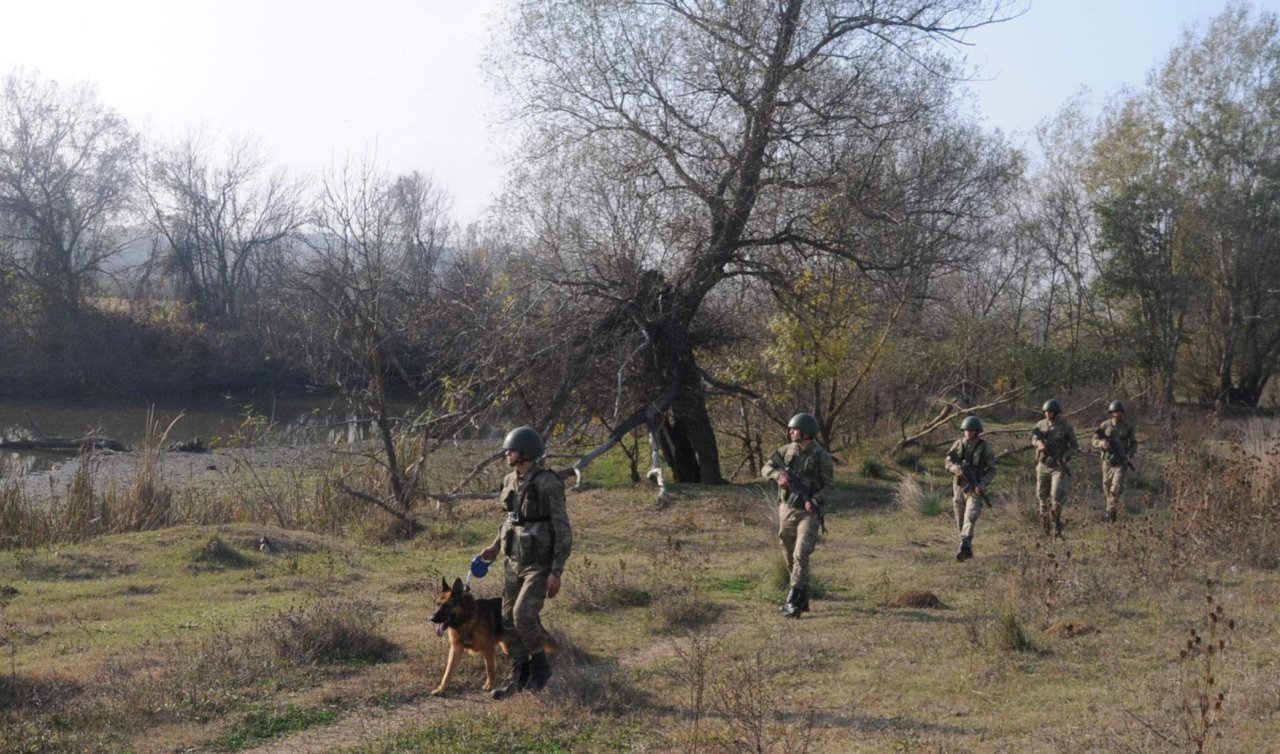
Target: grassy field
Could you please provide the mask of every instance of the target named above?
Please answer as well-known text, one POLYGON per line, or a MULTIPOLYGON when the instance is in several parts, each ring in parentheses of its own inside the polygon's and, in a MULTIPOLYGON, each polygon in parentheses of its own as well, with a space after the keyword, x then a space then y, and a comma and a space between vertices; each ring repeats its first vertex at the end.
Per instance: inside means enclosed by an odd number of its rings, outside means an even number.
MULTIPOLYGON (((560 639, 555 678, 545 694, 493 703, 482 692, 479 658, 467 658, 445 698, 429 697, 442 672, 447 647, 426 622, 441 578, 462 576, 472 555, 498 530, 495 502, 462 502, 451 511, 423 511, 431 529, 413 541, 378 544, 367 538, 289 530, 244 521, 94 537, 79 544, 0 551, 0 751, 527 752, 1128 752, 1280 750, 1280 574, 1223 551, 1182 552, 1193 544, 1176 538, 1160 463, 1152 460, 1119 525, 1102 524, 1095 462, 1080 462, 1064 541, 1038 537, 1024 456, 1006 461, 995 494, 997 506, 979 521, 975 560, 957 564, 949 495, 940 478, 849 458, 837 468, 838 488, 828 505, 828 533, 813 558, 817 591, 812 613, 797 622, 778 616, 783 579, 772 494, 754 483, 719 487, 677 486, 661 508, 649 487, 631 487, 607 455, 569 501, 576 541, 562 596, 548 602, 543 621, 560 639)), ((472 585, 481 596, 496 595, 500 585, 493 575, 472 585)))

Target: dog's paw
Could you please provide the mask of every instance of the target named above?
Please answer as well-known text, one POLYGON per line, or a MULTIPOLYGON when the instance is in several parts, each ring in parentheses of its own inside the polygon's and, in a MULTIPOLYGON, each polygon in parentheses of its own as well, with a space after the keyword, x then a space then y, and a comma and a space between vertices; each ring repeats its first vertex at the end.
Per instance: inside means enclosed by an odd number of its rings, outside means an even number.
POLYGON ((447 688, 441 686, 432 690, 430 693, 433 696, 443 696, 447 688))

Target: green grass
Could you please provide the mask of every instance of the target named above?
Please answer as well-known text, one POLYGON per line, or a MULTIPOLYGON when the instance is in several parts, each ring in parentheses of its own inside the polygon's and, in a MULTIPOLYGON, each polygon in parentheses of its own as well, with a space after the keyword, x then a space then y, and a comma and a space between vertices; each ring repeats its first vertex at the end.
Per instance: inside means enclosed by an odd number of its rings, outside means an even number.
POLYGON ((290 704, 279 707, 273 705, 261 704, 244 714, 233 728, 212 742, 213 747, 223 751, 238 751, 256 746, 264 741, 300 731, 316 726, 328 725, 338 720, 338 713, 332 708, 319 708, 307 709, 290 704))

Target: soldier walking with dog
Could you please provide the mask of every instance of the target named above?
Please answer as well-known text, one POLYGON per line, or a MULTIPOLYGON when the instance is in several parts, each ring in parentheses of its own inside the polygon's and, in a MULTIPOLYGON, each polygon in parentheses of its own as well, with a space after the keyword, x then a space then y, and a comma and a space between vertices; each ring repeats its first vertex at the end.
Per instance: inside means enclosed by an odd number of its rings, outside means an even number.
POLYGON ((790 587, 782 612, 787 617, 798 618, 809 609, 809 557, 815 548, 823 521, 821 507, 825 491, 833 482, 833 460, 828 451, 815 441, 820 430, 816 418, 808 413, 798 413, 788 422, 788 435, 791 442, 775 451, 762 469, 763 477, 776 481, 779 492, 779 539, 785 554, 790 587))
POLYGON ((1106 501, 1106 520, 1115 523, 1127 473, 1132 468, 1138 445, 1135 427, 1125 417, 1125 407, 1122 401, 1114 400, 1108 407, 1109 418, 1100 424, 1095 430, 1091 445, 1099 451, 1101 456, 1103 489, 1106 501))
POLYGON ((953 510, 960 537, 960 544, 955 559, 962 562, 973 557, 972 541, 982 505, 989 500, 986 491, 996 472, 996 456, 990 445, 980 436, 983 430, 982 422, 977 416, 967 416, 962 423, 963 437, 956 440, 946 454, 945 468, 953 474, 953 510))
POLYGON ((495 700, 526 690, 537 692, 544 688, 553 672, 544 648, 544 631, 539 617, 545 600, 554 598, 561 588, 561 575, 572 547, 572 534, 566 507, 564 485, 559 476, 538 463, 545 450, 543 438, 532 427, 518 427, 507 434, 503 446, 506 463, 513 469, 504 479, 499 498, 507 514, 496 540, 479 555, 492 562, 500 552, 505 555, 502 606, 503 627, 509 635, 508 648, 511 664, 511 677, 491 694, 495 700))
POLYGON ((1069 422, 1061 417, 1061 405, 1056 399, 1050 399, 1043 404, 1042 409, 1045 418, 1036 424, 1032 431, 1032 443, 1037 451, 1036 476, 1040 520, 1044 535, 1060 537, 1063 531, 1062 512, 1070 480, 1070 452, 1079 452, 1079 446, 1075 431, 1069 422))

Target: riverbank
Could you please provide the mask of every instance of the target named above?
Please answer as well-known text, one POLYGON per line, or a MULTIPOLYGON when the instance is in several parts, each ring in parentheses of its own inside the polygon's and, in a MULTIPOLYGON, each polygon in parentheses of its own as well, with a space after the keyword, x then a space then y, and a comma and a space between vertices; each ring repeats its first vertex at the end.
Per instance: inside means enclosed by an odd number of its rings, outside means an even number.
MULTIPOLYGON (((181 497, 200 498, 257 491, 283 476, 315 475, 331 465, 342 450, 338 445, 317 444, 290 446, 271 446, 219 449, 201 453, 161 451, 156 457, 156 479, 181 497)), ((115 452, 99 451, 51 465, 47 470, 16 475, 9 480, 18 485, 25 499, 35 504, 70 496, 83 463, 88 465, 88 478, 95 494, 111 496, 121 494, 128 490, 146 469, 147 453, 142 451, 115 452)))

